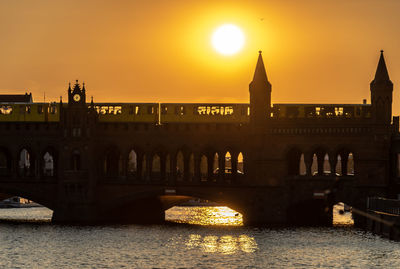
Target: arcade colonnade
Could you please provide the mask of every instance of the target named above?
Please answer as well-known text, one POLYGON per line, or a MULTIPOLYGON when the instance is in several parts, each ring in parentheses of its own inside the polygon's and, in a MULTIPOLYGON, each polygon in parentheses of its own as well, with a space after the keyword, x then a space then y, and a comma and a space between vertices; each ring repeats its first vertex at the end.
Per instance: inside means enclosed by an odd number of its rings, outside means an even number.
MULTIPOLYGON (((101 179, 108 180, 156 181, 177 182, 233 182, 246 174, 246 155, 243 151, 231 150, 216 150, 208 149, 201 151, 193 151, 186 147, 172 151, 168 151, 160 148, 146 151, 136 148, 131 148, 127 150, 121 150, 116 147, 109 147, 96 153, 96 160, 98 174, 101 179)), ((356 157, 351 150, 343 149, 333 151, 319 148, 310 151, 302 150, 296 147, 291 147, 286 154, 287 172, 288 176, 300 176, 333 175, 337 176, 354 175, 356 164, 356 157)), ((34 150, 29 147, 21 146, 16 152, 4 146, 0 148, 0 176, 9 176, 15 174, 20 178, 49 178, 57 176, 58 151, 53 146, 46 147, 42 150, 34 150)), ((84 170, 83 160, 80 150, 72 149, 69 153, 69 163, 66 170, 75 171, 84 170)))
POLYGON ((308 176, 325 175, 344 176, 349 175, 351 176, 355 174, 356 161, 356 157, 352 151, 348 149, 328 150, 321 148, 306 151, 294 147, 289 150, 286 157, 288 168, 288 175, 293 176, 308 176))

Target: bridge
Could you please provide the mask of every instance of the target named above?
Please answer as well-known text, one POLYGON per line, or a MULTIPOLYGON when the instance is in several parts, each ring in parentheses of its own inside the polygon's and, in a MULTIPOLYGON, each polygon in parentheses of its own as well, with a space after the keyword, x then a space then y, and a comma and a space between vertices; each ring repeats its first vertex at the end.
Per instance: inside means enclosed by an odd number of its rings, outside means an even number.
MULTIPOLYGON (((25 197, 52 209, 54 222, 98 223, 109 222, 157 222, 164 221, 164 211, 193 197, 205 199, 226 205, 243 214, 245 225, 281 224, 331 225, 332 221, 332 206, 340 201, 364 210, 369 196, 396 197, 400 192, 398 183, 400 151, 399 117, 392 117, 392 97, 393 85, 390 80, 382 51, 375 76, 370 85, 371 101, 358 104, 271 104, 271 88, 260 51, 252 82, 249 86, 250 104, 216 103, 104 103, 86 102, 86 86, 77 82, 68 88, 68 102, 44 103, 7 101, 0 104, 0 193, 25 197)), ((366 221, 358 216, 354 222, 361 226, 366 221)))

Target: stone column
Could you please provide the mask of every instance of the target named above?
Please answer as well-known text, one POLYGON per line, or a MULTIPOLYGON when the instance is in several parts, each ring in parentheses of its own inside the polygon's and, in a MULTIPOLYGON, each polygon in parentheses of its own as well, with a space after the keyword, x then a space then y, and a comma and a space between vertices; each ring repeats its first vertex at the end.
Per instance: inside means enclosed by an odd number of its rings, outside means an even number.
POLYGON ((325 154, 321 152, 319 153, 317 153, 317 155, 318 173, 319 176, 322 176, 324 171, 323 170, 324 160, 325 154))
POLYGON ((170 177, 169 181, 171 185, 175 185, 177 181, 177 154, 175 154, 170 156, 171 167, 170 170, 171 168, 170 174, 171 172, 171 179, 170 177))
POLYGON ((306 167, 306 175, 308 176, 312 176, 311 169, 313 161, 313 154, 311 153, 305 153, 304 155, 304 159, 306 167))
POLYGON ((218 175, 217 182, 224 182, 225 172, 225 155, 221 155, 223 154, 220 152, 218 152, 219 160, 218 158, 219 166, 219 171, 218 175))
POLYGON ((235 182, 237 178, 237 166, 238 154, 236 152, 232 152, 231 155, 231 164, 232 172, 231 179, 231 183, 235 182))
POLYGON ((163 152, 162 155, 160 152, 160 180, 161 182, 165 182, 166 180, 166 156, 163 152))
POLYGON ((207 182, 212 182, 214 178, 213 169, 214 155, 212 154, 208 154, 207 157, 207 171, 208 169, 207 178, 207 182))
POLYGON ((331 152, 329 155, 329 162, 331 167, 330 167, 331 172, 331 176, 336 176, 336 169, 337 159, 337 155, 333 155, 331 152))
POLYGON ((341 160, 342 170, 342 174, 343 176, 347 175, 347 168, 348 158, 348 154, 349 153, 345 152, 341 154, 341 160))
POLYGON ((201 156, 198 154, 194 154, 194 182, 200 182, 201 178, 200 172, 200 168, 201 156))

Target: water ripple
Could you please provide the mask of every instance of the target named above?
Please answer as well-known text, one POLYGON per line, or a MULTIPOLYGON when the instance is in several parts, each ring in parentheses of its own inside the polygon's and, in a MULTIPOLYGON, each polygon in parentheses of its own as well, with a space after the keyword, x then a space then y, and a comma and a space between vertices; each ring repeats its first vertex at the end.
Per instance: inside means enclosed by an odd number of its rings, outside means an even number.
MULTIPOLYGON (((151 226, 133 225, 107 226, 64 226, 41 222, 21 224, 0 224, 0 268, 400 268, 400 243, 387 240, 350 227, 265 229, 234 226, 149 225, 151 226)), ((31 214, 34 219, 39 219, 47 212, 43 209, 31 214)), ((26 212, 15 210, 7 211, 14 217, 21 214, 26 216, 26 212)), ((188 209, 176 209, 175 215, 186 214, 188 209)))

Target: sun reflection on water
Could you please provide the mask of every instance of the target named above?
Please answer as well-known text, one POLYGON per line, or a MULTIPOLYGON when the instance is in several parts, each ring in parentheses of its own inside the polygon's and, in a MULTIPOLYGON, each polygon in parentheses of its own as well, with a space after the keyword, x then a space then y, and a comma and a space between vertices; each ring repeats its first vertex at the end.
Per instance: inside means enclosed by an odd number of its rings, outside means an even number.
POLYGON ((209 206, 202 206, 200 207, 174 207, 166 211, 166 220, 171 222, 192 224, 201 225, 220 225, 239 226, 243 226, 243 215, 227 207, 223 206, 207 207, 209 206))
POLYGON ((231 235, 218 236, 212 235, 202 236, 198 234, 191 234, 186 241, 185 244, 188 249, 199 249, 206 253, 210 253, 233 254, 239 251, 250 253, 255 252, 258 248, 257 244, 254 238, 246 235, 233 236, 231 235))
MULTIPOLYGON (((227 207, 223 206, 208 207, 206 206, 183 206, 181 207, 174 207, 166 211, 166 220, 171 222, 191 224, 202 225, 213 225, 236 226, 243 226, 243 218, 241 214, 227 207)), ((184 244, 187 249, 197 249, 205 253, 215 253, 227 255, 233 254, 240 252, 250 253, 255 252, 258 248, 257 244, 254 238, 244 234, 238 235, 222 235, 218 236, 214 234, 201 235, 201 234, 194 233, 183 239, 184 244)))

